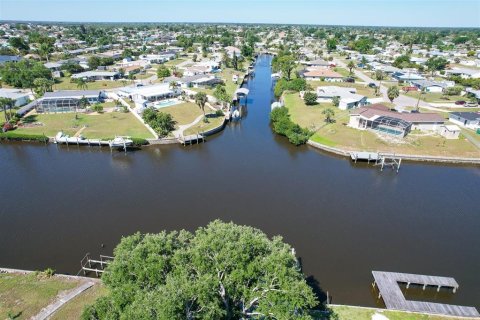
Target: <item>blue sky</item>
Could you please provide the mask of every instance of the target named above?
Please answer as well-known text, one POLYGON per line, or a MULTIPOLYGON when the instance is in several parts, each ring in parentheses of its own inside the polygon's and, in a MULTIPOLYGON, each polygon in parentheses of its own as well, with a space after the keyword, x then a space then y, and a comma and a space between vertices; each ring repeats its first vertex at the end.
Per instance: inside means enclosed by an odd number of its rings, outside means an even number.
POLYGON ((286 23, 344 25, 416 26, 423 27, 435 26, 446 27, 480 27, 480 0, 311 0, 149 0, 4 0, 0 0, 0 20, 72 21, 93 22, 232 22, 263 23, 286 23))

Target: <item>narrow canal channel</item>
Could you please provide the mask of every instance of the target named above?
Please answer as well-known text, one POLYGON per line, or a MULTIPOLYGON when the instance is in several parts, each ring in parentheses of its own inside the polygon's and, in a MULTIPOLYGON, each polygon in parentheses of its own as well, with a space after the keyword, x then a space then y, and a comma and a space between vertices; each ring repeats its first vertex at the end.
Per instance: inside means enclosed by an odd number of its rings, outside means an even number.
MULTIPOLYGON (((242 121, 228 125, 225 131, 202 144, 189 147, 175 146, 152 146, 137 152, 111 154, 108 149, 47 146, 32 144, 0 144, 0 266, 29 269, 52 267, 59 272, 77 273, 84 253, 110 254, 122 236, 138 231, 155 232, 182 228, 192 230, 216 218, 259 227, 270 235, 280 235, 295 248, 307 276, 313 276, 321 288, 332 295, 334 303, 375 306, 377 301, 371 291, 372 270, 392 271, 451 276, 460 283, 460 290, 453 296, 440 292, 438 301, 480 307, 480 213, 478 195, 480 176, 480 168, 405 163, 399 174, 388 171, 381 172, 370 165, 354 165, 347 160, 323 153, 306 146, 294 147, 283 138, 272 133, 268 120, 272 98, 270 58, 262 55, 257 61, 254 78, 249 81, 248 111, 242 121)), ((424 293, 414 291, 414 298, 423 298, 424 293)))

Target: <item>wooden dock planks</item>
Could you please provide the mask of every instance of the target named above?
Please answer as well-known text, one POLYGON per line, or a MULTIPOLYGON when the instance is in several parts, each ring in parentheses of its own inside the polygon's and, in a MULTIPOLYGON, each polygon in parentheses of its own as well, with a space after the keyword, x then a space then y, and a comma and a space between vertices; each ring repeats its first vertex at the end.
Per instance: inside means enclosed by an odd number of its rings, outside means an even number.
POLYGON ((421 285, 425 287, 429 286, 433 286, 437 288, 444 287, 451 288, 455 291, 460 287, 454 278, 412 274, 391 272, 371 271, 381 296, 387 308, 390 309, 438 314, 455 316, 472 317, 479 317, 480 315, 476 309, 472 307, 444 304, 420 301, 414 301, 406 300, 398 284, 401 283, 421 285))

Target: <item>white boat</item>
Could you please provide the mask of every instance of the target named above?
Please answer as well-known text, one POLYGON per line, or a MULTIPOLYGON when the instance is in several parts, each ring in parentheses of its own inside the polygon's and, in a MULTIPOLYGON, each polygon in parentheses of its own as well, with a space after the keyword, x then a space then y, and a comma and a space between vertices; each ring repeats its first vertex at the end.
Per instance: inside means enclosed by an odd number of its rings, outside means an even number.
POLYGON ((109 145, 111 148, 120 147, 125 147, 133 145, 133 141, 129 138, 131 137, 116 136, 113 140, 108 141, 109 145))
POLYGON ((232 118, 235 119, 241 118, 240 117, 240 111, 237 109, 235 109, 232 114, 232 118))
POLYGON ((281 75, 278 73, 273 73, 272 75, 271 73, 271 78, 274 79, 280 79, 281 75))
POLYGON ((98 139, 88 139, 82 136, 75 137, 71 137, 67 135, 60 131, 54 138, 54 143, 61 144, 70 144, 96 146, 107 145, 113 148, 119 148, 123 147, 124 148, 133 145, 133 141, 129 137, 117 136, 112 140, 107 141, 98 139))

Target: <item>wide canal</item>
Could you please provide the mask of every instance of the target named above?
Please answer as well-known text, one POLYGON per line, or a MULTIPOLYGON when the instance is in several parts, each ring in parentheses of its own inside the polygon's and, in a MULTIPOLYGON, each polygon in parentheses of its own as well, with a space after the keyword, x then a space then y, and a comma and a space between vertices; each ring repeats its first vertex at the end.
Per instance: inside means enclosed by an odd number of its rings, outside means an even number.
MULTIPOLYGON (((333 297, 332 302, 375 306, 378 302, 371 290, 372 270, 419 273, 455 277, 461 288, 454 296, 442 291, 428 296, 445 302, 480 307, 480 168, 404 163, 399 174, 365 164, 352 164, 348 160, 327 154, 306 146, 294 147, 283 138, 273 134, 269 126, 269 116, 272 93, 270 58, 262 55, 257 61, 254 78, 249 81, 248 111, 241 122, 229 124, 226 129, 203 144, 191 146, 151 146, 137 152, 123 153, 97 148, 15 143, 0 145, 0 266, 27 269, 55 268, 58 272, 76 274, 80 268, 80 261, 86 252, 110 254, 122 236, 138 231, 155 232, 182 228, 192 230, 217 218, 258 227, 270 235, 282 235, 296 250, 301 259, 305 274, 314 277, 321 288, 333 297)), ((411 290, 411 297, 424 298, 424 292, 411 290)))

